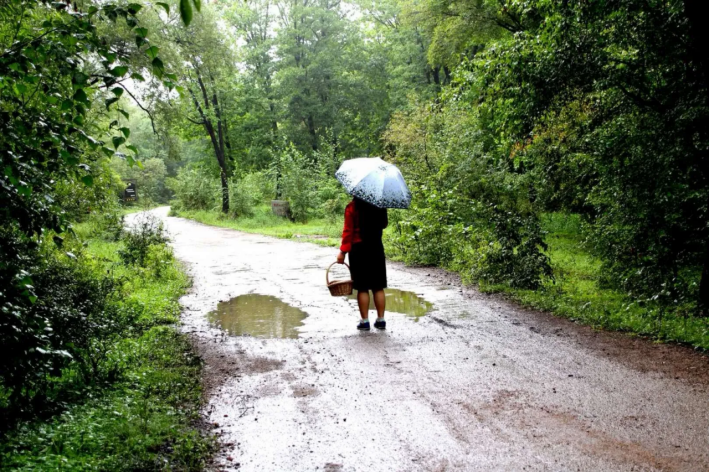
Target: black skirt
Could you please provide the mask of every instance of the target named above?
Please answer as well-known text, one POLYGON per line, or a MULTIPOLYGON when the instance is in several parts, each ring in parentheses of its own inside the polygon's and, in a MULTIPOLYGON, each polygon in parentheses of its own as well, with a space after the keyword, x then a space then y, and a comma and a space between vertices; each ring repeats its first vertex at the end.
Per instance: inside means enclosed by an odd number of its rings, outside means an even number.
POLYGON ((366 291, 370 290, 375 291, 383 289, 387 287, 387 280, 384 248, 381 239, 374 239, 353 244, 349 256, 349 260, 354 289, 358 291, 366 291))

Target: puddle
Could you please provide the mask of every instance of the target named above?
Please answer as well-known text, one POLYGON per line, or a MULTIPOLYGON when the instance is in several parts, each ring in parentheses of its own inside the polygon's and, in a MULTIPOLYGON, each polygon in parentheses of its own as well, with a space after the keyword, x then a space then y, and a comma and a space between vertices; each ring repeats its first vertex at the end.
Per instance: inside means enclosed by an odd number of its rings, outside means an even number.
POLYGON ((221 327, 231 335, 249 335, 259 338, 297 338, 299 334, 297 327, 302 326, 302 320, 308 315, 303 311, 285 303, 276 297, 256 294, 249 294, 236 297, 228 301, 219 303, 216 310, 207 314, 209 321, 221 327))
MULTIPOLYGON (((392 312, 401 313, 414 318, 417 322, 420 317, 424 316, 433 309, 433 304, 420 297, 416 293, 408 291, 402 291, 398 289, 385 288, 386 302, 386 312, 392 312)), ((347 297, 356 301, 357 295, 357 291, 347 297)), ((370 293, 370 310, 374 310, 375 307, 370 293)))

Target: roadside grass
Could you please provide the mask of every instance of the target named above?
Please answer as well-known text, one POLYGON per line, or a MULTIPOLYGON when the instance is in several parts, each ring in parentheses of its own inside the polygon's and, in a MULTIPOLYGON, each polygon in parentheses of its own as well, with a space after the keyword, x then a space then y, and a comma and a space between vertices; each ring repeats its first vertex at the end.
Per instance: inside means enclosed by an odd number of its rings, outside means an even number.
MULTIPOLYGON (((213 449, 213 440, 203 435, 198 427, 201 392, 200 378, 201 362, 194 354, 185 336, 176 330, 180 310, 178 299, 189 285, 189 280, 169 252, 160 270, 123 265, 118 255, 124 243, 104 240, 94 234, 95 221, 74 225, 75 232, 86 245, 82 256, 97 272, 108 273, 122 281, 122 298, 118 303, 140 314, 128 334, 113 345, 109 351, 107 363, 116 367, 120 374, 115 382, 88 387, 83 401, 68 406, 59 414, 51 418, 27 422, 6 433, 0 444, 0 464, 3 470, 38 471, 147 471, 202 470, 213 449)), ((62 377, 70 378, 74 373, 62 373, 62 377)))
POLYGON ((634 302, 618 291, 600 287, 599 282, 601 264, 583 248, 583 236, 578 215, 546 214, 542 222, 547 234, 548 254, 554 271, 555 281, 547 280, 539 290, 521 290, 502 285, 481 285, 480 289, 487 292, 501 292, 525 306, 546 311, 601 329, 621 331, 644 336, 657 340, 685 344, 704 351, 709 350, 709 320, 695 317, 686 317, 673 313, 661 312, 655 307, 634 302))
MULTIPOLYGON (((631 301, 622 293, 599 286, 600 262, 584 249, 580 218, 576 215, 556 214, 545 214, 543 218, 543 227, 547 234, 548 253, 554 272, 555 280, 546 280, 539 290, 522 290, 503 285, 479 285, 480 291, 502 293, 526 307, 545 311, 600 329, 621 331, 648 337, 660 341, 673 342, 691 346, 696 349, 709 350, 709 319, 682 316, 675 313, 660 312, 657 308, 631 301)), ((177 215, 211 225, 278 237, 310 242, 329 247, 339 247, 342 224, 342 219, 333 220, 315 219, 305 224, 297 224, 273 215, 268 206, 260 206, 253 217, 232 219, 213 211, 179 211, 177 215)))
POLYGON ((295 223, 286 218, 274 215, 269 205, 260 205, 254 209, 254 215, 250 217, 231 218, 218 211, 192 211, 182 210, 176 211, 171 208, 170 215, 182 217, 194 220, 204 224, 233 229, 249 233, 261 234, 284 239, 290 239, 317 244, 321 246, 336 247, 340 245, 343 217, 330 219, 322 218, 314 218, 305 223, 295 223))

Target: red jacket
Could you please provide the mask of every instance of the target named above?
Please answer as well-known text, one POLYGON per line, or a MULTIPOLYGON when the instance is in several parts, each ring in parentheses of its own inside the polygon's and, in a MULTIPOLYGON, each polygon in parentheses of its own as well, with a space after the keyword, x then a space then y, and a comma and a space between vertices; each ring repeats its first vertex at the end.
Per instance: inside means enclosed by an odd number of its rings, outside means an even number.
POLYGON ((354 243, 358 243, 362 241, 360 234, 358 214, 354 202, 350 202, 345 209, 345 213, 344 226, 342 236, 342 243, 340 249, 342 252, 346 253, 350 252, 351 248, 354 243))

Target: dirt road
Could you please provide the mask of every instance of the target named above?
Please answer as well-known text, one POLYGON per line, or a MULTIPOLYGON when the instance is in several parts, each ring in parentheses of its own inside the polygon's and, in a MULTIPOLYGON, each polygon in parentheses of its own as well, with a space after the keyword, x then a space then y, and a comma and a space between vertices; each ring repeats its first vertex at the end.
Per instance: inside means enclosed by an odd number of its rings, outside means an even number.
MULTIPOLYGON (((330 296, 324 285, 324 268, 335 259, 336 250, 201 225, 184 219, 167 217, 167 207, 152 211, 165 220, 177 258, 185 263, 195 282, 190 294, 184 297, 183 331, 189 332, 206 363, 207 400, 204 415, 223 444, 214 468, 232 470, 551 470, 707 470, 709 466, 709 364, 706 358, 683 348, 655 344, 621 335, 600 333, 551 316, 523 310, 496 297, 461 288, 454 277, 442 271, 389 264, 389 286, 414 293, 432 304, 431 311, 419 318, 389 312, 389 330, 357 333, 354 301, 330 296), (308 314, 293 331, 299 338, 265 338, 229 335, 206 316, 222 302, 248 293, 272 296, 308 314)), ((273 333, 286 334, 287 319, 281 312, 273 333)), ((241 310, 250 302, 257 308, 261 302, 244 297, 241 310)), ((424 302, 414 298, 412 304, 427 308, 424 302)), ((237 322, 230 329, 248 331, 237 322)))

